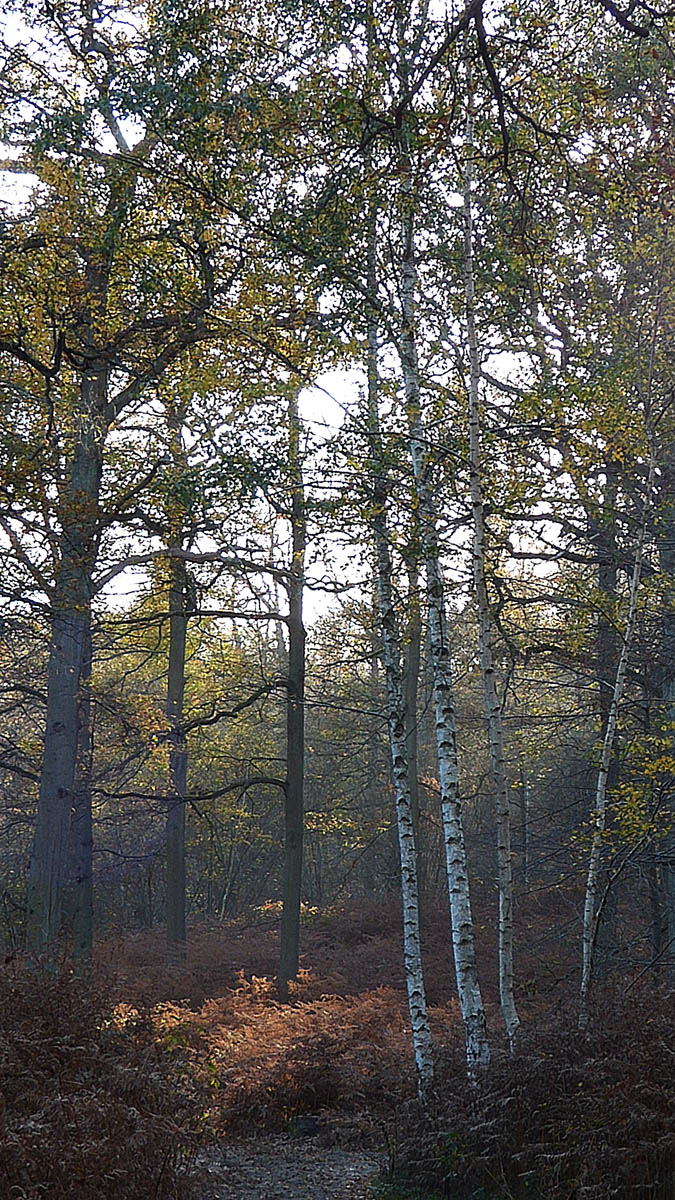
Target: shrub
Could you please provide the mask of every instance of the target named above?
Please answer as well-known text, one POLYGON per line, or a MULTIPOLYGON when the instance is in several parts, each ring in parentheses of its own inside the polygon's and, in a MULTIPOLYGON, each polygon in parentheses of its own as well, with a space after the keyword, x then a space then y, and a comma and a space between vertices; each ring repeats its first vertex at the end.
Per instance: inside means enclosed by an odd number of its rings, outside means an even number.
POLYGON ((177 1005, 161 1006, 166 1043, 184 1047, 192 1057, 193 1067, 211 1091, 210 1121, 218 1131, 239 1132, 253 1127, 282 1130, 292 1119, 304 1113, 329 1112, 352 1117, 367 1110, 375 1117, 389 1115, 394 1104, 415 1093, 414 1074, 403 995, 387 987, 354 996, 319 995, 314 979, 305 972, 294 990, 294 1004, 281 1006, 276 1000, 275 983, 266 979, 241 980, 238 989, 206 1003, 199 1014, 177 1005))
POLYGON ((611 1197, 669 1200, 675 1195, 675 1079, 672 1034, 673 997, 651 995, 609 1004, 585 1035, 578 1032, 571 1014, 540 1032, 527 1030, 515 1058, 499 1055, 476 1090, 465 1082, 459 1055, 447 1055, 440 1066, 438 1088, 442 1099, 431 1119, 424 1119, 415 1108, 410 1111, 407 1130, 400 1120, 396 1167, 402 1176, 458 1200, 488 1200, 545 1197, 549 1200, 607 1200, 611 1197))
POLYGON ((47 1195, 56 1200, 67 1197, 79 1200, 149 1200, 177 1200, 191 1193, 186 1166, 197 1144, 199 1097, 193 1083, 159 1041, 151 1018, 141 1013, 116 1013, 108 1003, 103 985, 89 986, 71 977, 47 978, 33 974, 0 975, 0 1196, 29 1200, 47 1195))

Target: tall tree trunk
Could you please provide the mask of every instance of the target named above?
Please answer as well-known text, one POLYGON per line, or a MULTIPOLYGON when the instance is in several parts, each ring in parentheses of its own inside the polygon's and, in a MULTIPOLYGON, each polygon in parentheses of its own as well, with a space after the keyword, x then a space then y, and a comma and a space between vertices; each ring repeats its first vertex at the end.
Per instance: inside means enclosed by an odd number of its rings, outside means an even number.
POLYGON ((169 557, 170 582, 169 595, 169 644, 166 711, 169 728, 169 782, 166 812, 166 926, 168 955, 175 961, 184 960, 186 952, 185 874, 185 801, 187 786, 188 756, 183 724, 187 624, 187 575, 184 560, 177 557, 169 557))
MULTIPOLYGON (((666 581, 663 597, 663 608, 661 622, 661 647, 660 694, 665 731, 670 743, 670 753, 675 754, 675 446, 671 443, 665 447, 665 459, 661 467, 661 487, 659 521, 659 565, 666 581)), ((663 957, 663 972, 675 982, 675 827, 664 838, 658 871, 661 885, 657 893, 662 902, 663 911, 660 922, 664 944, 663 957)))
MULTIPOLYGON (((169 630, 166 709, 169 744, 168 783, 166 803, 166 922, 167 954, 170 962, 178 964, 186 958, 186 882, 185 843, 188 754, 184 725, 184 707, 187 633, 189 618, 189 580, 185 560, 171 553, 168 557, 169 589, 168 600, 169 630)), ((189 465, 183 436, 184 410, 171 396, 166 405, 166 413, 170 453, 175 477, 178 481, 187 476, 189 465)), ((189 537, 191 515, 179 489, 166 496, 167 549, 182 549, 189 537)))
POLYGON ((290 393, 288 414, 289 432, 289 459, 291 470, 291 516, 292 556, 288 582, 289 611, 288 624, 287 761, 284 809, 285 829, 283 896, 280 955, 279 990, 281 999, 287 1001, 289 993, 289 982, 297 977, 299 957, 300 917, 303 857, 304 815, 305 631, 303 621, 303 597, 306 544, 307 536, 305 495, 301 461, 298 392, 294 390, 290 393))
POLYGON ((530 870, 529 856, 530 783, 527 772, 522 763, 519 768, 519 778, 520 831, 520 881, 524 889, 528 887, 530 870))
POLYGON ((89 625, 93 574, 98 540, 98 506, 102 466, 102 449, 106 431, 107 367, 94 363, 82 374, 73 450, 68 481, 61 509, 61 559, 56 568, 51 610, 51 635, 49 651, 46 724, 37 816, 30 859, 27 887, 27 950, 35 957, 51 955, 60 933, 67 869, 71 815, 78 748, 78 706, 89 625))
POLYGON ((669 966, 668 951, 671 947, 667 915, 667 907, 662 884, 662 876, 656 862, 651 862, 647 870, 647 879, 651 913, 650 930, 652 942, 652 960, 654 972, 657 977, 661 976, 669 966))
POLYGON ((70 839, 70 874, 67 906, 72 942, 73 958, 79 969, 86 971, 90 962, 93 940, 93 880, 92 857, 93 852, 92 801, 93 734, 91 704, 92 647, 91 619, 90 613, 84 641, 80 693, 78 704, 78 745, 73 794, 70 839))
POLYGON ((410 450, 419 512, 421 550, 425 570, 430 641, 433 668, 435 723, 443 827, 457 985, 465 1030, 467 1062, 470 1071, 490 1061, 484 1009, 478 980, 468 874, 459 788, 453 686, 444 591, 439 556, 436 513, 430 477, 426 442, 421 415, 419 377, 415 328, 416 263, 414 233, 414 196, 409 155, 405 144, 402 150, 404 178, 401 269, 402 316, 400 350, 408 421, 410 450))
MULTIPOLYGON (((598 512, 589 513, 589 535, 598 560, 597 578, 601 601, 601 610, 598 616, 596 636, 597 671, 602 739, 607 727, 620 651, 619 646, 620 640, 616 626, 615 615, 618 582, 616 532, 616 510, 618 486, 618 464, 611 459, 605 466, 606 481, 603 500, 598 512)), ((616 786, 618 771, 618 765, 614 754, 610 770, 609 788, 616 786)))
MULTIPOLYGON (((372 519, 376 551, 377 598, 385 668, 388 726, 400 856, 403 915, 404 961, 410 1019, 420 1098, 426 1103, 433 1081, 433 1060, 422 967, 417 870, 413 808, 411 799, 406 716, 400 665, 400 640, 392 590, 392 573, 387 524, 387 481, 379 427, 378 378, 378 340, 376 319, 373 309, 369 307, 367 318, 368 326, 367 370, 368 378, 368 421, 373 489, 372 519)), ((373 204, 370 219, 368 258, 368 292, 373 299, 377 292, 375 211, 373 204)))
POLYGON ((579 1025, 582 1029, 587 1026, 599 921, 601 916, 597 903, 600 867, 607 819, 607 790, 619 713, 637 614, 639 588, 642 570, 648 512, 650 508, 655 470, 654 456, 651 447, 645 504, 636 546, 630 587, 625 630, 617 668, 597 778, 591 846, 587 876, 583 921, 583 943, 579 1025))
MULTIPOLYGON (((616 626, 616 608, 618 579, 616 533, 616 510, 618 487, 618 464, 610 458, 605 467, 606 479, 602 503, 596 511, 589 509, 589 536, 598 559, 597 578, 600 601, 596 632, 596 653, 601 745, 606 734, 620 652, 618 632, 616 626)), ((607 970, 616 947, 616 896, 614 888, 609 888, 598 927, 596 963, 598 970, 607 970)), ((607 795, 615 791, 619 781, 619 761, 615 743, 611 756, 607 780, 607 795)))
POLYGON ((481 456, 481 423, 479 389, 480 365, 475 312, 475 292, 473 262, 472 162, 473 146, 473 88, 469 75, 464 168, 464 268, 465 302, 470 368, 468 393, 469 411, 469 453, 470 491, 474 529, 473 542, 473 578, 477 605, 480 661, 489 739, 492 781, 496 804, 499 907, 499 979, 501 1007, 510 1047, 513 1051, 519 1023, 515 1002, 513 982, 513 870, 511 844, 510 800, 505 760, 501 706, 497 688, 493 641, 493 626, 486 574, 486 535, 481 456))
POLYGON ((418 881, 420 897, 424 897, 424 856, 422 851, 420 797, 418 762, 418 715, 417 711, 422 639, 422 624, 419 591, 419 574, 413 549, 406 561, 408 581, 408 614, 403 662, 403 684, 406 718, 406 742, 410 792, 415 840, 418 881))

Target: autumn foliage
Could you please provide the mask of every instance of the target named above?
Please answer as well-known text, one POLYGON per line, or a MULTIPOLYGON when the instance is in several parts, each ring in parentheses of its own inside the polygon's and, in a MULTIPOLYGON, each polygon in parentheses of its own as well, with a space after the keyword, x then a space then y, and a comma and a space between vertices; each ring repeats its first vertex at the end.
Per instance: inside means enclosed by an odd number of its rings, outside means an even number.
POLYGON ((0 1197, 34 1200, 44 1196, 85 1200, 114 1197, 124 1200, 180 1200, 189 1193, 185 1168, 198 1139, 199 1109, 196 1083, 179 1069, 163 1045, 148 1014, 138 1012, 124 1017, 114 1009, 103 986, 87 986, 70 976, 56 979, 5 970, 0 973, 0 1197))
POLYGON ((675 1193, 675 1086, 672 1020, 674 995, 650 993, 612 996, 587 1033, 579 1034, 572 1012, 560 1011, 541 1029, 528 1025, 516 1056, 499 1055, 477 1089, 468 1086, 457 1055, 444 1056, 438 1079, 439 1104, 430 1122, 412 1110, 397 1144, 396 1171, 440 1196, 461 1200, 542 1200, 608 1200, 612 1197, 669 1200, 675 1193))
POLYGON ((432 907, 425 917, 425 962, 437 1059, 436 1103, 430 1117, 422 1118, 417 1105, 395 900, 306 914, 305 962, 289 1006, 279 1004, 273 974, 278 934, 277 913, 257 910, 236 922, 193 930, 186 965, 167 969, 161 931, 101 943, 96 987, 72 978, 42 979, 10 963, 0 977, 0 1091, 5 1101, 0 1153, 0 1198, 11 1196, 130 1200, 199 1196, 199 1171, 190 1176, 199 1144, 267 1130, 292 1135, 298 1118, 312 1113, 324 1144, 389 1145, 392 1170, 428 1195, 462 1200, 607 1200, 611 1197, 671 1198, 675 1166, 675 1095, 672 1030, 673 994, 616 976, 606 987, 591 1026, 583 1036, 575 1027, 574 986, 548 985, 551 956, 538 968, 542 938, 563 916, 566 906, 552 898, 521 907, 520 921, 538 923, 521 958, 523 1033, 514 1059, 506 1055, 490 958, 494 959, 492 912, 483 901, 476 906, 495 1061, 477 1088, 466 1084, 460 1018, 452 984, 446 913, 432 907))

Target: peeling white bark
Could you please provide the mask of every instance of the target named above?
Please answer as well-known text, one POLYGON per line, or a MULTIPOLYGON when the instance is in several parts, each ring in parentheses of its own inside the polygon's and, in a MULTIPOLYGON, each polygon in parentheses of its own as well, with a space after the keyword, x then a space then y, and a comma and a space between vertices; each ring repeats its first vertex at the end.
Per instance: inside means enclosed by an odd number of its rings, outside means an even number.
POLYGON ((458 776, 454 699, 444 591, 439 559, 436 510, 429 476, 426 444, 421 415, 419 375, 415 329, 416 266, 414 236, 414 200, 409 163, 404 149, 406 176, 402 230, 401 276, 402 319, 399 351, 402 366, 409 431, 409 442, 419 511, 420 539, 426 579, 429 629, 433 668, 435 724, 442 816, 449 894, 456 979, 465 1032, 467 1064, 470 1072, 490 1061, 484 1010, 478 977, 458 776))
POLYGON ((482 480, 480 399, 479 394, 480 362, 475 312, 475 292, 473 258, 472 168, 473 140, 473 91, 469 78, 466 126, 466 148, 463 169, 464 213, 464 270, 465 308, 470 369, 468 392, 470 491, 473 521, 473 551, 472 556, 474 587, 477 605, 480 664, 488 728, 492 781, 496 805, 499 908, 499 979, 501 1007, 510 1048, 513 1052, 519 1022, 515 1003, 513 977, 513 867, 512 863, 510 801, 505 760, 501 706, 497 688, 493 644, 493 626, 486 576, 485 511, 482 480))
MULTIPOLYGON (((387 493, 385 468, 380 435, 378 396, 378 341, 376 319, 371 309, 368 316, 368 421, 373 489, 372 521, 375 541, 377 574, 377 596, 385 669, 388 723, 401 869, 405 974, 413 1045, 420 1097, 423 1102, 427 1100, 433 1081, 433 1057, 422 970, 417 869, 413 811, 410 791, 406 737, 406 719, 400 660, 400 637, 392 590, 392 572, 386 513, 387 493)), ((374 296, 376 288, 374 213, 371 220, 368 256, 368 291, 374 296)))

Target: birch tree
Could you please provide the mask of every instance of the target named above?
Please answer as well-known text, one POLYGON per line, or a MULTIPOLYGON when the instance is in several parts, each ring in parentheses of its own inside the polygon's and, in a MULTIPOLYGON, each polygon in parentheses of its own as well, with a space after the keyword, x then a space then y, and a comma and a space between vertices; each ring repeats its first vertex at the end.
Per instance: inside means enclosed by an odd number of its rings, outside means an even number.
MULTIPOLYGON (((372 482, 372 520, 376 559, 377 601, 385 668, 388 726, 401 870, 405 974, 419 1094, 423 1101, 427 1101, 433 1080, 433 1060, 422 968, 414 813, 411 799, 405 703, 401 673, 400 638, 392 588, 392 565, 387 520, 388 488, 379 419, 378 331, 376 314, 369 307, 367 317, 367 422, 370 450, 369 472, 372 482)), ((376 217, 375 203, 371 200, 368 228, 368 292, 371 297, 377 296, 376 217)))
POLYGON ((513 980, 513 875, 511 841, 510 798, 505 759, 501 704, 497 686, 491 608, 487 582, 486 557, 486 528, 481 456, 480 358, 475 309, 475 289, 473 259, 473 226, 472 161, 474 153, 474 92, 470 65, 467 63, 467 106, 465 147, 463 161, 464 219, 464 277, 466 322, 470 371, 467 390, 469 426, 469 477, 473 527, 472 557, 474 588, 477 604, 480 662, 488 729, 492 778, 497 818, 497 852, 499 899, 499 980, 501 1007, 510 1047, 513 1052, 519 1022, 515 1003, 513 980))
MULTIPOLYGON (((396 264, 399 271, 400 319, 397 347, 401 364, 410 455, 419 517, 419 538, 426 583, 426 595, 433 676, 435 724, 443 830, 457 986, 465 1033, 467 1062, 470 1072, 489 1062, 489 1053, 485 1017, 477 970, 467 862, 463 829, 456 742, 455 710, 449 634, 431 474, 432 464, 423 425, 416 325, 417 275, 415 218, 418 199, 413 158, 413 115, 405 98, 396 148, 401 179, 399 251, 396 264)), ((399 3, 396 7, 399 88, 404 98, 410 97, 411 87, 405 19, 399 3)), ((459 24, 455 36, 459 38, 459 24)))

